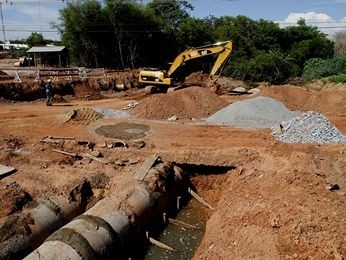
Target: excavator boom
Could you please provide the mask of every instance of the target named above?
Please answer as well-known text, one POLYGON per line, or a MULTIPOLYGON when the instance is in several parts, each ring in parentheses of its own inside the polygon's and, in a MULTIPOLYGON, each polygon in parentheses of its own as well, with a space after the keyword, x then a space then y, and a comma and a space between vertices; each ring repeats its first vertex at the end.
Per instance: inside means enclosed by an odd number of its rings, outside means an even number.
POLYGON ((222 42, 195 48, 190 49, 186 50, 178 55, 175 59, 168 71, 166 76, 170 77, 176 70, 178 68, 186 62, 192 59, 195 59, 215 54, 219 54, 217 59, 210 74, 214 76, 220 67, 230 54, 232 50, 232 44, 231 40, 226 42, 222 42))
POLYGON ((213 77, 219 70, 229 56, 232 50, 232 41, 226 41, 224 42, 219 42, 214 44, 198 47, 192 48, 184 51, 179 54, 174 60, 168 71, 160 70, 151 70, 153 69, 145 70, 141 70, 139 74, 139 83, 143 85, 164 85, 169 86, 173 84, 173 80, 172 75, 176 70, 186 62, 190 60, 218 54, 217 58, 210 73, 213 77))

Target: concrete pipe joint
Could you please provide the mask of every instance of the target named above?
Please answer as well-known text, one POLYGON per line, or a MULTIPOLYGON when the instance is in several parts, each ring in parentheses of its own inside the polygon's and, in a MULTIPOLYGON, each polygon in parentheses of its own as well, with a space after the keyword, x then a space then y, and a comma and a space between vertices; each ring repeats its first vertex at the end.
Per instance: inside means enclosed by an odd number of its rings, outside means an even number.
POLYGON ((26 260, 47 259, 109 259, 120 258, 126 255, 126 249, 135 242, 137 237, 145 234, 145 228, 156 218, 165 211, 166 207, 171 203, 175 203, 176 196, 181 192, 180 188, 184 187, 188 184, 183 184, 182 180, 186 181, 186 178, 182 178, 183 171, 175 169, 173 165, 163 163, 155 166, 155 170, 149 172, 143 181, 134 180, 126 185, 125 188, 113 195, 107 197, 97 203, 90 209, 54 233, 37 249, 25 258, 26 260))
POLYGON ((24 209, 21 215, 8 217, 2 224, 0 228, 3 230, 7 230, 7 234, 4 234, 0 242, 0 259, 20 259, 39 246, 52 232, 66 224, 69 221, 78 215, 83 210, 80 204, 76 202, 69 203, 59 197, 51 198, 47 198, 45 197, 38 200, 37 204, 32 207, 24 209), (29 219, 30 221, 26 222, 22 219, 29 219))

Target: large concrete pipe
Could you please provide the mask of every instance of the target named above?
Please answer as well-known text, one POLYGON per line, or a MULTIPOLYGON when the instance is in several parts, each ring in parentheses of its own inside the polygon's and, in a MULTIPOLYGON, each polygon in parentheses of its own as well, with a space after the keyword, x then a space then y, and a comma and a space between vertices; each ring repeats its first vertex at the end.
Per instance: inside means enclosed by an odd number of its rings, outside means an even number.
POLYGON ((41 244, 53 232, 81 213, 85 211, 82 204, 78 202, 68 202, 66 199, 59 197, 53 198, 40 198, 34 206, 24 209, 22 213, 17 215, 7 217, 2 222, 0 229, 2 236, 0 239, 0 259, 21 259, 41 244))
POLYGON ((142 181, 135 180, 125 183, 119 180, 118 186, 120 191, 99 201, 93 207, 80 216, 74 219, 66 225, 52 234, 44 243, 25 258, 26 260, 47 259, 123 259, 128 258, 131 254, 128 249, 140 239, 145 237, 145 232, 148 225, 159 216, 168 208, 170 204, 175 204, 176 198, 187 191, 188 182, 182 170, 171 164, 165 163, 160 163, 151 169, 142 181))

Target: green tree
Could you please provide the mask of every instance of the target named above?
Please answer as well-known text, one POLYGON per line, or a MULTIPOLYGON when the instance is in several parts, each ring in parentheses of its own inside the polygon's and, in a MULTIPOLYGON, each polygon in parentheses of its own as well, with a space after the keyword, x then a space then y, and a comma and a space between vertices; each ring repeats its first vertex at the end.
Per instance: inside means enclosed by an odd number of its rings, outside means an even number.
POLYGON ((282 38, 282 48, 300 69, 300 73, 302 73, 304 67, 304 63, 308 60, 312 58, 329 58, 333 57, 334 53, 334 44, 331 40, 326 37, 326 35, 319 31, 317 27, 308 26, 303 19, 298 22, 298 26, 293 26, 289 27, 284 30, 284 34, 282 38))
POLYGON ((233 42, 233 50, 230 58, 224 69, 224 75, 231 76, 242 80, 263 81, 279 81, 285 78, 289 72, 285 67, 290 64, 281 50, 280 41, 282 35, 282 31, 277 24, 264 20, 254 21, 244 16, 231 17, 226 16, 215 20, 215 26, 213 33, 215 39, 231 39, 233 42))
POLYGON ((63 44, 68 47, 72 63, 83 66, 87 66, 96 67, 103 63, 104 58, 106 54, 103 50, 103 43, 107 38, 107 30, 105 30, 107 23, 105 19, 104 13, 100 4, 97 0, 77 0, 72 2, 68 2, 67 7, 61 10, 60 11, 60 19, 63 23, 59 26, 63 44))
POLYGON ((147 17, 141 6, 134 1, 106 0, 106 6, 105 10, 111 25, 112 37, 109 39, 112 40, 115 62, 119 67, 124 68, 129 67, 134 68, 136 64, 137 59, 140 59, 140 53, 145 45, 147 41, 146 33, 153 23, 150 23, 150 18, 147 17))
POLYGON ((44 38, 42 34, 35 32, 34 32, 30 34, 30 36, 25 40, 26 44, 28 44, 29 48, 35 46, 43 46, 47 44, 47 42, 44 38))
POLYGON ((147 8, 153 10, 154 16, 158 19, 159 23, 163 25, 167 32, 175 32, 179 25, 182 21, 189 17, 189 11, 193 10, 193 6, 189 2, 185 0, 176 0, 166 1, 158 0, 154 0, 148 3, 147 8))
POLYGON ((305 62, 312 57, 319 57, 324 58, 333 56, 333 42, 328 40, 326 36, 314 27, 307 26, 304 21, 299 21, 298 26, 294 26, 282 29, 276 24, 272 22, 263 20, 254 21, 244 16, 230 17, 225 16, 215 20, 214 38, 218 38, 231 39, 234 44, 233 51, 226 67, 224 70, 225 75, 231 76, 240 79, 254 81, 269 81, 277 83, 283 82, 291 77, 301 76, 305 62))
POLYGON ((176 34, 178 41, 182 43, 184 48, 199 46, 208 44, 213 43, 212 34, 212 27, 210 22, 207 18, 205 19, 198 19, 189 17, 184 20, 180 23, 176 34))
POLYGON ((146 11, 152 18, 158 26, 158 27, 161 32, 159 41, 161 45, 151 54, 156 54, 158 50, 165 50, 157 54, 160 59, 156 62, 172 61, 177 53, 183 50, 186 46, 184 42, 180 42, 178 34, 180 24, 186 19, 189 18, 189 11, 193 10, 193 6, 187 1, 183 0, 175 0, 167 1, 157 0, 153 0, 146 5, 146 11))

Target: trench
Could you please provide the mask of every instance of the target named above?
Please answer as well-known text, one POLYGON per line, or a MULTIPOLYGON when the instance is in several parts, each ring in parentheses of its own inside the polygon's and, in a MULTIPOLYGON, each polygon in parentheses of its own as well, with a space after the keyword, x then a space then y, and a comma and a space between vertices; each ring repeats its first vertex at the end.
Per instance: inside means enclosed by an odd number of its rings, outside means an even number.
MULTIPOLYGON (((155 239, 168 246, 174 249, 175 251, 165 249, 152 244, 147 246, 144 255, 139 259, 148 260, 180 260, 192 259, 205 233, 206 222, 213 211, 191 196, 189 196, 180 209, 176 211, 176 214, 173 219, 188 225, 188 227, 169 223, 161 227, 161 229, 156 228, 152 229, 155 239)), ((226 176, 229 171, 237 168, 233 166, 222 166, 189 164, 185 163, 183 164, 176 164, 181 168, 188 173, 190 177, 197 179, 201 179, 201 175, 210 179, 212 181, 219 176, 226 176)), ((199 190, 198 186, 193 188, 199 190)))
MULTIPOLYGON (((60 257, 68 259, 114 259, 115 255, 119 259, 191 259, 202 239, 204 234, 206 221, 210 211, 187 192, 189 187, 195 190, 190 180, 191 176, 223 174, 235 167, 224 167, 200 165, 164 163, 161 161, 152 167, 141 181, 135 179, 130 183, 125 183, 124 189, 99 201, 92 207, 76 216, 82 205, 78 203, 67 208, 52 210, 50 204, 45 202, 32 210, 31 214, 36 219, 33 233, 24 240, 25 252, 30 246, 27 239, 37 249, 24 255, 22 251, 11 252, 13 257, 16 252, 18 257, 3 259, 22 259, 26 255, 25 259, 55 259, 60 257), (174 252, 155 246, 146 235, 177 250, 174 252), (172 220, 195 226, 193 228, 179 225, 178 226, 163 220, 163 215, 172 220), (64 219, 65 225, 61 228, 62 218, 55 211, 64 212, 64 219), (51 235, 46 234, 49 231, 51 235)), ((6 245, 7 249, 16 250, 21 247, 10 238, 6 245), (15 248, 10 248, 11 244, 15 248)))
POLYGON ((195 226, 195 228, 191 228, 172 224, 168 224, 165 228, 156 238, 160 242, 170 246, 177 251, 172 251, 161 248, 154 245, 150 245, 147 250, 143 259, 147 260, 166 259, 164 260, 171 259, 173 260, 178 259, 192 259, 195 252, 202 239, 205 232, 205 227, 207 219, 207 215, 205 207, 196 200, 192 198, 178 213, 175 220, 195 226))

